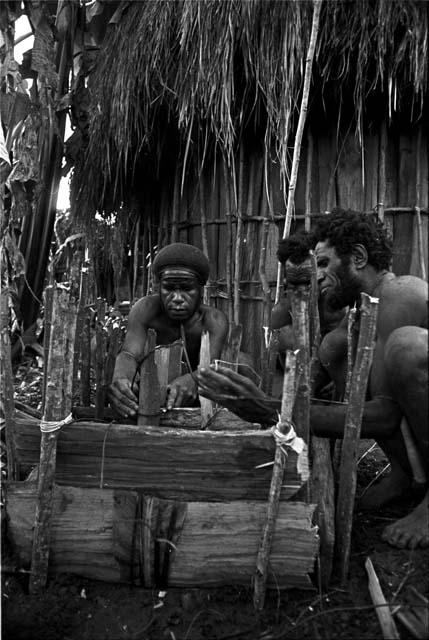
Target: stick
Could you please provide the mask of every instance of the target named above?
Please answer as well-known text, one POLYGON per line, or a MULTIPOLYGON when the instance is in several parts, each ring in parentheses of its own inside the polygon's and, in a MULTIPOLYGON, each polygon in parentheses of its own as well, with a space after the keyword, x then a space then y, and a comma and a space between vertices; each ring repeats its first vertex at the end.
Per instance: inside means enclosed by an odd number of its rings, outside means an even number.
POLYGON ((377 205, 378 217, 381 222, 384 222, 386 189, 386 158, 387 136, 387 129, 386 120, 383 119, 380 130, 378 162, 378 199, 377 205))
POLYGON ((133 273, 132 294, 130 299, 132 303, 136 298, 137 287, 138 283, 139 261, 139 252, 140 230, 140 216, 138 215, 136 223, 134 244, 133 257, 133 273))
MULTIPOLYGON (((200 354, 199 363, 199 367, 204 368, 208 368, 210 365, 210 340, 208 331, 203 331, 201 338, 200 354)), ((214 403, 206 398, 200 396, 201 414, 201 429, 206 429, 208 423, 214 412, 214 403)))
POLYGON ((82 342, 81 350, 82 352, 81 380, 80 391, 80 398, 83 406, 90 406, 90 398, 91 384, 90 380, 91 370, 91 316, 90 318, 91 311, 86 307, 83 325, 82 342))
POLYGON ((414 208, 417 220, 417 232, 418 246, 420 270, 422 279, 426 280, 426 269, 423 239, 423 235, 421 213, 421 160, 422 126, 419 127, 417 140, 416 161, 416 204, 414 208))
POLYGON ((156 332, 152 329, 148 329, 145 347, 145 358, 140 368, 139 406, 137 421, 137 425, 148 425, 157 426, 159 423, 160 407, 160 388, 154 354, 154 350, 156 345, 156 332))
POLYGON ((105 324, 106 306, 106 301, 101 298, 97 298, 96 325, 96 357, 95 368, 96 390, 95 404, 96 410, 96 419, 102 419, 104 410, 105 398, 104 377, 104 371, 106 352, 106 341, 104 328, 105 324))
POLYGON ((240 274, 241 248, 243 228, 242 208, 243 206, 243 185, 244 163, 244 149, 242 144, 240 148, 239 179, 237 213, 237 224, 235 248, 235 259, 234 282, 234 322, 236 325, 240 324, 240 274))
POLYGON ((226 212, 225 212, 227 228, 226 266, 226 283, 228 319, 230 323, 233 321, 234 310, 233 295, 233 288, 232 286, 233 280, 232 241, 232 223, 231 198, 229 178, 226 161, 224 160, 223 164, 224 180, 225 198, 226 212))
POLYGON ((346 582, 348 574, 353 513, 356 488, 357 472, 357 459, 362 419, 368 380, 373 354, 378 306, 378 300, 362 292, 360 329, 355 363, 351 381, 350 399, 347 408, 341 458, 339 487, 336 514, 336 528, 338 543, 338 556, 342 584, 346 582))
POLYGON ((1 294, 0 302, 1 306, 1 316, 0 323, 1 337, 0 364, 1 386, 3 405, 3 410, 5 425, 5 433, 7 464, 7 474, 8 480, 13 480, 18 478, 18 467, 16 455, 14 434, 15 414, 13 376, 9 330, 9 322, 10 318, 9 309, 9 296, 6 289, 1 294))
MULTIPOLYGON (((295 194, 300 158, 302 138, 306 120, 313 61, 319 26, 319 21, 321 6, 321 0, 314 0, 313 7, 313 13, 311 35, 307 54, 304 79, 303 91, 301 101, 299 117, 295 138, 292 162, 291 174, 289 182, 286 215, 285 223, 283 233, 283 240, 289 236, 293 210, 294 210, 295 194)), ((278 268, 276 294, 275 302, 278 302, 280 295, 281 271, 281 264, 279 263, 278 268)))
MULTIPOLYGON (((53 491, 55 475, 57 440, 59 429, 49 432, 42 431, 41 441, 38 485, 29 589, 31 594, 38 594, 45 587, 47 579, 49 556, 53 491)), ((72 378, 66 371, 66 366, 72 362, 72 343, 67 340, 68 326, 71 313, 69 290, 58 286, 54 291, 52 327, 48 363, 48 373, 49 377, 46 390, 46 400, 43 417, 43 422, 48 424, 61 421, 71 410, 71 406, 65 406, 70 400, 69 396, 64 396, 63 382, 66 377, 72 378)))
POLYGON ((312 191, 311 193, 312 185, 312 172, 313 150, 313 138, 310 127, 308 129, 307 138, 308 142, 307 149, 306 182, 305 189, 305 216, 304 227, 306 232, 310 232, 311 228, 311 201, 312 191))
POLYGON ((42 406, 44 407, 45 404, 48 368, 49 348, 52 322, 52 311, 54 291, 54 285, 51 283, 46 287, 45 292, 44 319, 44 340, 43 344, 44 356, 44 365, 43 388, 43 393, 42 406))
POLYGON ((177 164, 175 175, 173 197, 172 225, 171 228, 171 238, 170 242, 173 243, 177 242, 178 236, 178 223, 179 217, 180 195, 179 191, 180 189, 180 174, 179 167, 177 164))
POLYGON ((88 294, 88 265, 85 263, 81 270, 79 298, 76 323, 76 335, 79 336, 79 340, 75 341, 74 347, 73 368, 73 398, 77 391, 79 383, 79 377, 82 378, 82 371, 80 371, 80 362, 84 352, 84 346, 83 342, 80 338, 83 334, 85 321, 86 305, 88 294))
POLYGON ((368 584, 371 597, 382 630, 383 638, 386 640, 400 640, 400 636, 394 621, 387 602, 382 591, 379 581, 374 569, 371 559, 367 557, 365 562, 365 566, 368 576, 368 584))
MULTIPOLYGON (((277 515, 286 459, 284 451, 280 445, 276 443, 275 457, 268 502, 267 515, 257 556, 254 589, 254 606, 257 611, 261 611, 264 606, 269 559, 277 515)), ((286 358, 280 419, 278 427, 282 434, 286 434, 290 428, 295 397, 295 382, 297 359, 297 352, 287 351, 286 358)))

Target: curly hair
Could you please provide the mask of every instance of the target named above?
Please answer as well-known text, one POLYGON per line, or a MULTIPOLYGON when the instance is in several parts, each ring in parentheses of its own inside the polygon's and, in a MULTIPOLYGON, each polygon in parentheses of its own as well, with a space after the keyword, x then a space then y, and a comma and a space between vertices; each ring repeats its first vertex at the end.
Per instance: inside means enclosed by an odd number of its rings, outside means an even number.
POLYGON ((299 232, 284 239, 279 240, 277 256, 279 261, 284 264, 288 260, 296 264, 300 264, 308 257, 310 248, 312 250, 312 236, 305 232, 299 232))
POLYGON ((334 247, 339 257, 344 258, 351 256, 354 245, 359 244, 364 246, 368 255, 368 263, 378 270, 389 269, 391 265, 393 249, 393 244, 387 230, 375 215, 337 208, 320 219, 312 234, 314 248, 318 242, 329 241, 330 245, 334 247))

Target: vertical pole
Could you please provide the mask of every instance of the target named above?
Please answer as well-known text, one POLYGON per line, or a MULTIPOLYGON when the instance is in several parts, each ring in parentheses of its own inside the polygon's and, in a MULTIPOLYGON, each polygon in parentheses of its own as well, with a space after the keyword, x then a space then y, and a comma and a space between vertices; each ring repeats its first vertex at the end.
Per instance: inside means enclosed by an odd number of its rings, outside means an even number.
POLYGON ((347 408, 341 456, 340 475, 336 514, 336 522, 338 561, 342 583, 345 584, 348 576, 353 513, 357 479, 357 458, 365 399, 374 346, 378 305, 378 300, 362 292, 361 296, 360 321, 360 329, 355 362, 351 382, 349 403, 347 408))

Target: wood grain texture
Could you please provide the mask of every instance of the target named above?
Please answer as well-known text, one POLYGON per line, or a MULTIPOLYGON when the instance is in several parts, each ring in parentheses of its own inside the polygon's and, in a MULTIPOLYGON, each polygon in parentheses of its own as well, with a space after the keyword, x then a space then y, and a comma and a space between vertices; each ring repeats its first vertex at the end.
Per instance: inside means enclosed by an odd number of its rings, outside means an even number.
MULTIPOLYGON (((265 503, 249 501, 239 501, 216 503, 196 502, 180 503, 162 500, 133 492, 55 486, 54 491, 50 565, 50 572, 67 572, 94 579, 112 582, 141 582, 139 566, 144 564, 150 581, 162 581, 170 587, 215 586, 234 584, 250 586, 259 539, 266 511, 265 503), (141 549, 135 536, 136 514, 148 527, 141 549), (140 500, 142 511, 135 511, 140 500), (174 546, 167 544, 170 539, 174 546), (166 564, 166 554, 170 557, 166 564)), ((298 502, 281 502, 277 517, 270 559, 268 586, 282 588, 295 587, 313 589, 310 578, 318 550, 318 538, 316 529, 312 524, 314 506, 298 502)), ((36 483, 16 482, 6 485, 6 508, 9 521, 9 535, 20 562, 27 567, 30 560, 36 493, 36 483)))
MULTIPOLYGON (((272 434, 267 431, 198 431, 83 421, 74 423, 61 430, 58 440, 56 481, 61 484, 85 487, 99 487, 102 479, 104 487, 129 489, 136 488, 162 498, 200 500, 267 499, 271 475, 271 467, 254 469, 258 465, 273 461, 275 448, 272 434)), ((39 462, 40 436, 37 419, 29 417, 16 419, 15 429, 18 461, 28 465, 35 465, 39 462)), ((297 455, 291 451, 287 461, 281 499, 287 499, 294 495, 303 483, 297 468, 297 455)))

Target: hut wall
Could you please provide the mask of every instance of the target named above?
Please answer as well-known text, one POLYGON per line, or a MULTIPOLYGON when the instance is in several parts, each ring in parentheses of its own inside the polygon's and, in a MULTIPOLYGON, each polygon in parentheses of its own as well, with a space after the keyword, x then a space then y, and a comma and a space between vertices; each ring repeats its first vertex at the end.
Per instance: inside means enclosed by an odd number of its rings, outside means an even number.
MULTIPOLYGON (((266 269, 273 304, 277 272, 276 245, 282 233, 286 206, 281 188, 278 163, 270 160, 267 167, 268 187, 264 182, 264 150, 250 138, 244 140, 236 161, 236 195, 235 197, 231 170, 226 171, 221 158, 207 160, 200 175, 187 169, 181 190, 182 167, 178 164, 175 177, 163 188, 159 218, 153 222, 152 241, 156 238, 161 246, 173 241, 187 242, 202 248, 206 245, 211 268, 210 295, 211 302, 231 317, 232 301, 227 289, 227 270, 231 260, 234 267, 238 215, 242 215, 243 227, 239 264, 239 319, 244 328, 242 350, 254 355, 256 369, 261 359, 261 328, 263 324, 264 299, 259 271, 264 218, 269 218, 266 269), (228 236, 227 215, 231 215, 232 236, 228 236), (268 203, 267 190, 271 196, 268 203)), ((353 131, 338 132, 334 123, 331 128, 320 127, 312 132, 313 145, 312 154, 308 154, 308 136, 304 138, 295 201, 295 211, 291 232, 303 226, 307 192, 310 196, 307 207, 313 217, 329 211, 336 206, 377 213, 382 202, 385 221, 393 233, 394 243, 393 269, 395 273, 421 276, 421 260, 418 249, 418 228, 415 207, 420 205, 425 264, 428 259, 428 127, 423 124, 410 128, 392 127, 388 129, 386 146, 383 150, 381 127, 365 130, 362 145, 353 131), (382 198, 382 181, 383 167, 385 176, 385 194, 382 198), (420 174, 420 187, 416 182, 420 174), (311 166, 307 166, 310 155, 311 166)))

